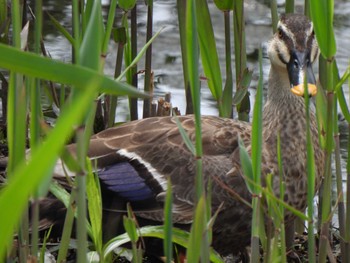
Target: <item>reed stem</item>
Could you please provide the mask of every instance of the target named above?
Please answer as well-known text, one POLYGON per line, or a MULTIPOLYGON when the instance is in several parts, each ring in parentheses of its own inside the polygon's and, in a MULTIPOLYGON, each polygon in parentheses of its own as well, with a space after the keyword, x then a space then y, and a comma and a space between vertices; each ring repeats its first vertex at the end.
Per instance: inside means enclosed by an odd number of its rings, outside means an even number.
MULTIPOLYGON (((347 199, 346 206, 345 226, 345 235, 344 239, 345 247, 345 261, 343 262, 349 262, 350 258, 350 201, 349 203, 350 197, 350 179, 349 181, 350 175, 350 156, 348 153, 347 162, 347 173, 346 192, 346 201, 347 199)), ((350 153, 350 136, 348 139, 348 147, 347 152, 350 153)), ((348 125, 348 134, 350 134, 350 122, 348 125)))
MULTIPOLYGON (((234 13, 233 17, 234 37, 235 60, 236 72, 236 92, 241 89, 240 84, 243 77, 244 72, 247 66, 246 49, 245 27, 244 12, 244 4, 243 0, 235 0, 234 3, 234 13)), ((240 120, 249 121, 249 114, 250 108, 249 93, 246 93, 244 97, 241 102, 237 106, 238 117, 240 120)))
POLYGON ((60 247, 57 259, 57 262, 64 262, 67 256, 68 248, 69 248, 70 238, 72 230, 74 220, 74 216, 76 211, 76 196, 77 192, 75 187, 74 186, 71 192, 64 223, 63 231, 60 242, 60 247))
MULTIPOLYGON (((17 166, 21 164, 25 157, 26 135, 26 92, 22 75, 10 71, 9 82, 8 109, 8 114, 7 118, 8 122, 7 130, 9 151, 8 174, 10 179, 17 166)), ((12 31, 12 41, 14 48, 21 49, 21 38, 20 34, 22 27, 21 25, 23 20, 20 12, 23 8, 19 0, 11 1, 12 31)), ((28 232, 29 222, 28 214, 24 213, 21 218, 21 220, 18 237, 19 237, 19 246, 20 262, 26 262, 28 257, 29 231, 28 232)))
POLYGON ((304 3, 304 15, 308 17, 310 17, 311 13, 310 15, 310 5, 309 0, 305 0, 304 3))
POLYGON ((286 0, 286 4, 285 11, 287 13, 294 13, 294 0, 286 0))
MULTIPOLYGON (((148 94, 153 94, 152 63, 152 43, 148 48, 146 52, 145 59, 145 71, 144 88, 145 92, 150 93, 148 94)), ((146 43, 152 38, 153 30, 153 0, 148 0, 147 24, 146 43)), ((150 117, 151 111, 151 99, 147 98, 145 100, 144 98, 143 113, 143 118, 145 118, 150 117)))
POLYGON ((186 1, 182 0, 177 0, 177 7, 178 19, 179 27, 180 39, 182 63, 183 69, 184 83, 186 99, 186 114, 193 114, 194 112, 192 100, 191 90, 190 85, 187 60, 187 56, 186 35, 186 1))
MULTIPOLYGON (((130 35, 130 46, 131 44, 130 51, 131 61, 132 61, 136 58, 137 54, 137 5, 135 5, 131 12, 130 26, 131 30, 130 35)), ((137 98, 131 98, 129 99, 130 103, 130 119, 133 120, 137 120, 138 118, 138 111, 137 98)), ((131 85, 135 87, 136 88, 138 87, 137 66, 136 64, 130 71, 131 77, 131 85)))
POLYGON ((233 117, 232 105, 233 85, 232 65, 231 60, 231 36, 230 31, 231 33, 230 24, 230 11, 223 11, 224 16, 225 38, 225 51, 226 73, 226 79, 223 96, 224 105, 225 117, 233 117))
MULTIPOLYGON (((118 98, 117 96, 110 95, 107 97, 108 105, 108 113, 107 128, 113 127, 115 122, 117 104, 118 98)), ((117 52, 115 69, 114 76, 115 80, 121 73, 123 61, 123 57, 125 41, 120 39, 119 38, 118 43, 117 52)))
POLYGON ((331 166, 333 142, 333 132, 334 102, 332 65, 333 61, 331 60, 327 60, 326 65, 326 70, 327 74, 326 79, 327 87, 327 115, 326 138, 326 156, 325 173, 323 185, 322 200, 321 228, 320 236, 319 255, 318 262, 322 263, 326 262, 327 251, 327 247, 329 243, 329 224, 331 208, 331 174, 331 166))
MULTIPOLYGON (((336 174, 336 184, 338 200, 338 217, 339 229, 340 235, 342 238, 340 238, 340 247, 342 262, 347 262, 345 258, 346 252, 345 243, 343 237, 345 237, 346 234, 345 229, 345 213, 344 196, 342 182, 343 181, 342 176, 341 161, 340 146, 339 135, 338 126, 335 122, 334 128, 335 126, 334 137, 335 146, 334 153, 335 160, 336 174)), ((334 114, 337 115, 337 111, 335 111, 334 114)), ((335 116, 335 120, 336 118, 338 116, 335 116)))
MULTIPOLYGON (((313 217, 314 211, 314 205, 313 200, 314 202, 315 188, 315 179, 316 175, 315 171, 314 150, 311 135, 310 128, 310 108, 309 97, 307 93, 305 93, 304 98, 305 102, 306 122, 306 136, 307 158, 307 214, 309 219, 308 222, 308 260, 312 263, 316 262, 315 244, 314 227, 313 217)), ((307 80, 306 78, 304 84, 306 90, 307 88, 307 80)))
MULTIPOLYGON (((41 98, 40 80, 34 78, 29 80, 31 88, 30 93, 30 105, 31 109, 30 114, 30 146, 33 151, 36 148, 39 142, 40 138, 40 120, 42 115, 40 98, 41 98)), ((37 258, 38 252, 38 241, 39 235, 38 231, 39 221, 39 204, 38 199, 39 193, 37 192, 34 196, 32 204, 31 227, 31 253, 34 258, 37 258)), ((36 0, 35 5, 35 19, 34 42, 34 49, 35 53, 40 54, 41 52, 42 25, 42 0, 36 0)))
POLYGON ((275 0, 271 0, 271 4, 270 2, 271 7, 271 11, 272 25, 273 32, 274 34, 277 30, 278 16, 277 5, 277 1, 275 0))

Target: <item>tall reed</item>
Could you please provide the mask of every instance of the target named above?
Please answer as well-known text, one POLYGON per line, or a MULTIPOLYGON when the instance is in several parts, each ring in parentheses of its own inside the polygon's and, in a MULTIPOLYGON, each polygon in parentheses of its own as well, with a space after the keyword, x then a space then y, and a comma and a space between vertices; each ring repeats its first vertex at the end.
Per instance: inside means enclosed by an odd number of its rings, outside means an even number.
POLYGON ((326 162, 324 179, 322 193, 321 231, 320 236, 319 255, 318 262, 326 262, 326 253, 329 242, 329 228, 331 208, 331 161, 331 156, 333 148, 333 128, 335 104, 334 103, 334 92, 333 73, 332 66, 336 49, 333 27, 333 15, 334 1, 315 1, 311 0, 310 5, 311 17, 314 23, 314 28, 321 52, 322 57, 326 60, 325 78, 326 80, 323 86, 327 93, 327 117, 325 130, 326 134, 326 162))
MULTIPOLYGON (((33 78, 29 78, 31 81, 30 90, 30 109, 31 107, 30 116, 30 146, 33 150, 38 145, 41 139, 40 136, 40 120, 42 116, 42 108, 40 99, 41 95, 40 80, 33 78)), ((33 196, 33 200, 31 220, 32 228, 31 226, 32 231, 31 244, 32 248, 31 251, 31 255, 35 257, 38 253, 38 244, 39 236, 38 238, 39 226, 39 205, 38 198, 42 195, 40 187, 33 196)), ((43 25, 42 6, 42 1, 38 0, 35 4, 35 25, 34 52, 40 55, 41 51, 42 25, 43 25)))

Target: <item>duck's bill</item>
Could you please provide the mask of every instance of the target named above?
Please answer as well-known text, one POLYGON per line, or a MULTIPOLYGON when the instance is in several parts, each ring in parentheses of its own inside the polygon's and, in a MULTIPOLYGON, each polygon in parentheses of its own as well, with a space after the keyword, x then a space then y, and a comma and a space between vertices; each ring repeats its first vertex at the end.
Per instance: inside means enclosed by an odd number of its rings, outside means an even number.
POLYGON ((290 82, 291 86, 291 92, 296 95, 300 96, 304 96, 305 92, 307 91, 309 96, 315 96, 317 92, 316 82, 315 77, 313 73, 312 66, 310 62, 308 62, 309 56, 306 52, 292 51, 290 60, 287 64, 287 69, 290 82), (307 89, 303 87, 307 81, 307 89))
MULTIPOLYGON (((303 84, 297 84, 299 85, 295 85, 291 88, 291 92, 296 95, 300 96, 304 96, 305 92, 305 85, 303 84)), ((307 91, 309 96, 315 96, 317 93, 317 87, 316 85, 312 83, 308 83, 307 86, 307 91)))

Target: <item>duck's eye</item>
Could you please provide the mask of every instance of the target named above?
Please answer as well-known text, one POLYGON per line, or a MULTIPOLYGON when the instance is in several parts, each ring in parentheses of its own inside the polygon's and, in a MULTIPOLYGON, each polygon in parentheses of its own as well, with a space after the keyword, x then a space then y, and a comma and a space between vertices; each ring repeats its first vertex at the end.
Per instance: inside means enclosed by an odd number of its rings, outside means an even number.
POLYGON ((294 63, 294 68, 298 69, 299 68, 299 64, 297 59, 295 59, 293 65, 294 63))

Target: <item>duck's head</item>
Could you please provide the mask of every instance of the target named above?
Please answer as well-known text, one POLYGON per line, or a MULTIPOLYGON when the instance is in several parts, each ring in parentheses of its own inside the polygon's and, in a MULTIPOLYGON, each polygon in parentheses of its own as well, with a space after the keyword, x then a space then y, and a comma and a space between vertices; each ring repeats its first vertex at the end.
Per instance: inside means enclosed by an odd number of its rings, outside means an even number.
POLYGON ((296 95, 301 96, 305 96, 304 83, 306 77, 307 79, 309 96, 314 96, 317 92, 316 82, 312 67, 313 62, 317 59, 319 52, 318 45, 314 33, 312 22, 305 16, 296 14, 286 14, 281 16, 279 23, 278 21, 277 31, 269 45, 268 52, 271 62, 275 66, 281 67, 287 70, 290 84, 291 92, 296 95))

